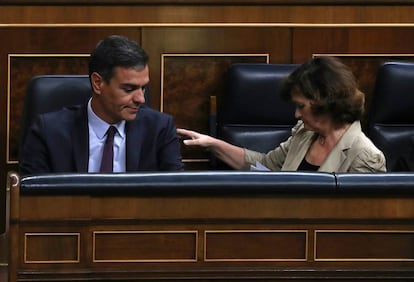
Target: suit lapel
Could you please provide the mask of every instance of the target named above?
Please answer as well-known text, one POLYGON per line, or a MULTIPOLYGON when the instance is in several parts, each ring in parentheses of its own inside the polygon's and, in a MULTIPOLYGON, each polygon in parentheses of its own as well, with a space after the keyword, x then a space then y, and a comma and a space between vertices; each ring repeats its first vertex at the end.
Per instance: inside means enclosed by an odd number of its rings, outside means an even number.
POLYGON ((346 144, 339 144, 342 142, 339 142, 333 149, 328 156, 325 161, 320 167, 318 170, 319 171, 331 172, 338 171, 341 166, 346 159, 346 148, 349 146, 343 146, 346 144))
POLYGON ((141 157, 141 150, 143 141, 144 131, 140 117, 143 113, 141 108, 136 120, 128 122, 127 121, 125 125, 126 139, 126 171, 137 171, 140 165, 139 161, 141 157))
POLYGON ((319 171, 324 171, 331 172, 340 170, 341 167, 346 159, 347 159, 348 151, 351 148, 355 138, 358 134, 361 129, 360 123, 357 121, 352 124, 344 134, 340 140, 330 153, 325 161, 319 169, 319 171), (329 171, 328 170, 329 167, 329 171))
POLYGON ((89 130, 88 126, 87 109, 85 104, 84 106, 80 107, 77 112, 75 118, 75 125, 71 133, 71 135, 73 146, 73 150, 74 150, 73 154, 76 172, 88 172, 89 152, 89 130))

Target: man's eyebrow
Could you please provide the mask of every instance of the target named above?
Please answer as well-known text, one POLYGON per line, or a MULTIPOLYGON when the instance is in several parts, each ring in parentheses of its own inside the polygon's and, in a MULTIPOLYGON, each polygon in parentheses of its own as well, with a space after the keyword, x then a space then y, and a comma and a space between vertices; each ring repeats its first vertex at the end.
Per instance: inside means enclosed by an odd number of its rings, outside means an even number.
POLYGON ((131 83, 122 83, 119 85, 123 86, 134 87, 139 87, 139 85, 131 83))
POLYGON ((122 88, 135 89, 142 88, 142 86, 136 84, 128 83, 121 83, 120 86, 122 88))
POLYGON ((120 83, 121 86, 133 87, 137 87, 137 88, 141 87, 145 87, 148 86, 149 83, 143 84, 145 85, 141 85, 130 83, 120 83))
POLYGON ((144 85, 140 85, 129 83, 121 83, 119 87, 127 91, 134 91, 138 89, 142 89, 142 91, 145 91, 147 88, 149 84, 150 83, 148 83, 144 85))

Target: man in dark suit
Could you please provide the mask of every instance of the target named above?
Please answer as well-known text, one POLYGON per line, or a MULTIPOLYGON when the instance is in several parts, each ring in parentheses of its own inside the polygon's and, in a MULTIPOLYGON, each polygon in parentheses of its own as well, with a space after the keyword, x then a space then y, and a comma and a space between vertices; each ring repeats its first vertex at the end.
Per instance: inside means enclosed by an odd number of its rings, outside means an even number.
POLYGON ((93 95, 87 104, 65 108, 59 111, 40 115, 28 133, 20 162, 20 171, 21 175, 40 173, 73 172, 109 172, 101 170, 101 164, 108 128, 112 126, 116 128, 111 147, 111 171, 116 172, 139 171, 174 171, 183 169, 180 152, 180 145, 172 117, 154 110, 146 106, 144 96, 149 80, 148 57, 144 50, 134 41, 122 36, 114 35, 106 38, 98 43, 91 55, 89 63, 89 74, 93 95))

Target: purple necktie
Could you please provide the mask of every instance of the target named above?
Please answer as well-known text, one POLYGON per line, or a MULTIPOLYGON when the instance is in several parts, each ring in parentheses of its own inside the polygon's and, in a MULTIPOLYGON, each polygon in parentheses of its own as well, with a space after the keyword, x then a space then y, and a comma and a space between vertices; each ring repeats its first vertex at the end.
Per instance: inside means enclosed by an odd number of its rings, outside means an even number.
POLYGON ((113 146, 114 136, 117 130, 114 126, 110 126, 107 131, 106 134, 107 135, 104 147, 101 164, 100 168, 100 172, 107 173, 113 172, 113 146))

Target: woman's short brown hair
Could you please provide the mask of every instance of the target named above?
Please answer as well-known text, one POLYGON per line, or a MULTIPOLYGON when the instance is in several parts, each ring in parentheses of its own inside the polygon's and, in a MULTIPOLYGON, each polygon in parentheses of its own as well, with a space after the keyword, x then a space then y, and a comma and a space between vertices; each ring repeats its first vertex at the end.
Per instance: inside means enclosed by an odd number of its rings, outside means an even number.
POLYGON ((316 57, 305 63, 288 76, 282 85, 281 96, 285 99, 291 101, 292 90, 296 88, 305 97, 312 100, 312 112, 316 115, 327 114, 331 116, 334 122, 340 125, 346 123, 351 123, 362 118, 364 110, 365 95, 358 88, 355 78, 351 70, 338 59, 334 57, 323 56, 325 57, 316 57))

